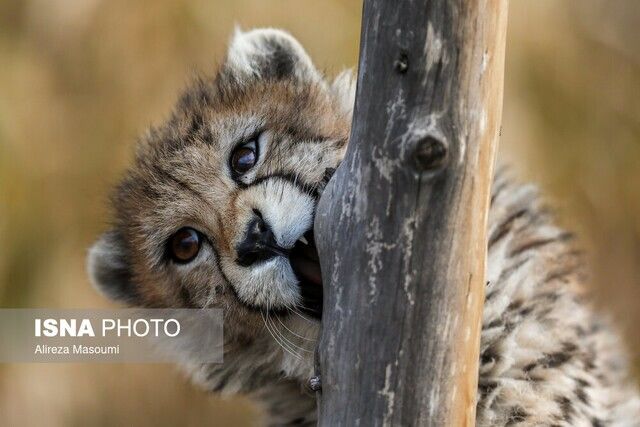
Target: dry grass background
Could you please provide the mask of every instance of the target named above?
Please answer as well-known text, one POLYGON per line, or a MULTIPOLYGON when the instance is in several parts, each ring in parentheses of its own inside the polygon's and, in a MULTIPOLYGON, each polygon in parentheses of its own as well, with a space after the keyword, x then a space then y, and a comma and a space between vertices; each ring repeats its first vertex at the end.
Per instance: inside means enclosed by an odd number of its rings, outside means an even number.
MULTIPOLYGON (((0 0, 0 307, 97 307, 109 305, 90 288, 84 272, 84 251, 107 224, 106 194, 130 158, 135 137, 149 124, 162 119, 193 71, 212 72, 235 23, 248 27, 269 25, 287 28, 303 42, 319 66, 331 73, 356 64, 361 3, 333 0, 208 1, 42 0, 0 0)), ((610 310, 623 327, 637 367, 640 359, 640 311, 635 308, 640 300, 640 27, 640 3, 635 0, 511 0, 510 9, 505 104, 501 153, 524 178, 537 181, 557 208, 562 222, 580 233, 593 261, 593 290, 598 304, 610 310)), ((171 365, 0 365, 0 424, 21 426, 148 425, 256 425, 256 409, 241 399, 220 400, 193 389, 171 365)))

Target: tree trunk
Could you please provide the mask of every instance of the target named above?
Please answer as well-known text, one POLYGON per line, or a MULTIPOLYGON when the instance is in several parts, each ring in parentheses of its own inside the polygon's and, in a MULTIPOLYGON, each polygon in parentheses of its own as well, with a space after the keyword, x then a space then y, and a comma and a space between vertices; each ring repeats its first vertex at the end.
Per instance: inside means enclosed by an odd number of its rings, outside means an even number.
POLYGON ((325 289, 322 329, 316 364, 323 388, 318 395, 320 426, 348 425, 475 425, 480 328, 484 294, 487 238, 486 229, 491 179, 501 117, 507 0, 364 0, 357 96, 351 138, 346 157, 325 191, 318 207, 315 227, 325 289))

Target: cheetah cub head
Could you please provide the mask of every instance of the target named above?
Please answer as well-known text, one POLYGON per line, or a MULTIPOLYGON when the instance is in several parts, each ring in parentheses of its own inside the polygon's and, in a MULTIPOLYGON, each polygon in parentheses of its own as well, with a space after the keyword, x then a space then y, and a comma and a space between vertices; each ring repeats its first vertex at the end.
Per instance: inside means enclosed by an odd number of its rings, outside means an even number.
POLYGON ((88 265, 92 281, 108 297, 134 306, 155 307, 222 307, 225 312, 225 334, 242 330, 244 334, 259 333, 265 312, 285 323, 294 314, 320 318, 322 297, 320 271, 314 246, 312 229, 316 204, 324 184, 343 156, 349 134, 354 92, 353 78, 347 72, 330 82, 317 70, 300 44, 288 33, 271 28, 246 32, 236 31, 225 59, 214 78, 197 80, 184 92, 167 122, 149 130, 141 139, 134 162, 117 188, 112 199, 115 215, 112 228, 101 237, 89 252, 88 265))

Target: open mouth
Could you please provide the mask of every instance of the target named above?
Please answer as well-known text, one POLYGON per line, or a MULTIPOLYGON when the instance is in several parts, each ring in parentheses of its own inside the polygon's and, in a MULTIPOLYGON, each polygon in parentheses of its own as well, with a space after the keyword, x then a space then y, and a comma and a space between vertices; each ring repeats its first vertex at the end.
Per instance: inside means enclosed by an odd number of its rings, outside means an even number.
POLYGON ((302 304, 301 311, 310 316, 317 319, 321 319, 322 309, 322 282, 319 259, 314 240, 313 228, 304 234, 295 244, 291 250, 289 256, 290 262, 293 270, 299 280, 302 298, 302 304))

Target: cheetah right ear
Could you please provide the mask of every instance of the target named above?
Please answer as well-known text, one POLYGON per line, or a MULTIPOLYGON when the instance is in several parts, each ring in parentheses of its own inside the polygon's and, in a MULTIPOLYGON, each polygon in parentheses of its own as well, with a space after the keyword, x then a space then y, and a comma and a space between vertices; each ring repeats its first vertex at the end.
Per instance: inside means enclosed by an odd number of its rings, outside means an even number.
POLYGON ((125 303, 129 305, 135 305, 139 299, 132 280, 131 268, 128 259, 126 248, 123 240, 117 231, 112 230, 104 233, 96 243, 90 248, 87 258, 87 268, 90 279, 95 288, 107 297, 115 301, 125 303))
POLYGON ((352 70, 348 69, 340 73, 331 84, 330 87, 332 93, 335 97, 339 106, 346 115, 350 118, 352 117, 354 107, 356 91, 356 85, 357 83, 356 78, 352 70))
POLYGON ((245 32, 236 28, 229 47, 226 61, 223 67, 223 74, 237 82, 244 83, 254 80, 278 80, 291 78, 303 81, 322 82, 322 76, 313 64, 311 59, 302 46, 292 35, 285 31, 271 28, 260 28, 245 32))

